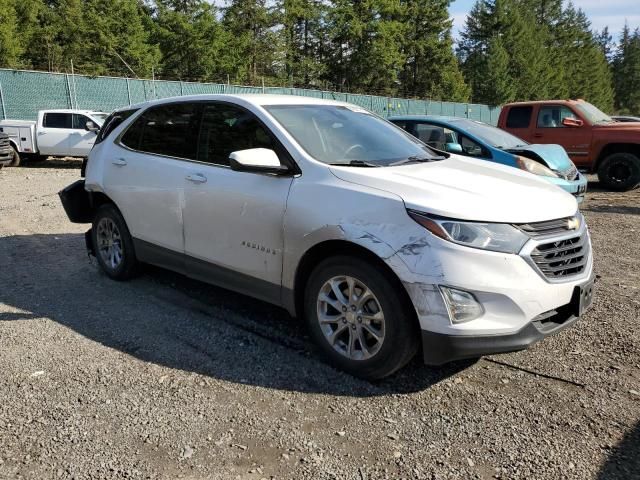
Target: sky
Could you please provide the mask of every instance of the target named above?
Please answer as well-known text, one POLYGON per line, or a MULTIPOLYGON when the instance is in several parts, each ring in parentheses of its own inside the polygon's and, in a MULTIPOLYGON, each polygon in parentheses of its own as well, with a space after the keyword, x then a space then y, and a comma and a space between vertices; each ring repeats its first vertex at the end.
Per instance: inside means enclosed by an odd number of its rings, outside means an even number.
MULTIPOLYGON (((617 37, 622 29, 626 20, 632 30, 640 26, 640 0, 574 0, 573 4, 583 10, 592 22, 592 28, 598 31, 608 25, 610 33, 617 37)), ((453 31, 454 37, 458 37, 458 32, 464 25, 466 16, 475 2, 475 0, 454 0, 450 8, 450 14, 454 21, 454 26, 453 31)))

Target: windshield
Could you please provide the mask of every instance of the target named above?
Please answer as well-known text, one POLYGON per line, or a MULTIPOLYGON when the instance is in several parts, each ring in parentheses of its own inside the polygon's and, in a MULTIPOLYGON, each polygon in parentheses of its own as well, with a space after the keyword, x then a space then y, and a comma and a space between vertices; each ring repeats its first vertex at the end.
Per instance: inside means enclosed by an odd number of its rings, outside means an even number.
POLYGON ((386 166, 407 159, 435 159, 436 155, 427 147, 394 125, 362 109, 336 105, 278 105, 265 107, 270 114, 291 134, 307 153, 319 161, 329 164, 353 164, 357 161, 370 166, 386 166))
POLYGON ((452 125, 456 127, 464 133, 466 132, 478 138, 493 147, 505 150, 528 145, 527 142, 503 130, 481 122, 464 119, 451 121, 452 125))
POLYGON ((591 123, 609 123, 614 121, 611 117, 606 114, 593 105, 587 102, 581 102, 574 104, 577 108, 587 120, 591 123))

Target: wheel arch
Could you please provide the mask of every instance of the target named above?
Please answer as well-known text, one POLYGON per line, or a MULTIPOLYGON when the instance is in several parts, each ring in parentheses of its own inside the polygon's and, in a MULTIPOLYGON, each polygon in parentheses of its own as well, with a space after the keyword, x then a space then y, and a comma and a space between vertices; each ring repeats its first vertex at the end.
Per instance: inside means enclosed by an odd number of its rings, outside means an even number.
POLYGON ((615 153, 630 153, 635 155, 640 159, 640 144, 636 143, 610 143, 603 146, 598 155, 596 163, 594 166, 593 171, 596 172, 600 166, 603 160, 609 156, 615 153))
POLYGON ((415 321, 419 322, 415 313, 415 309, 408 293, 402 282, 394 270, 379 256, 371 250, 361 245, 342 239, 331 239, 315 244, 304 253, 297 266, 294 278, 294 287, 289 299, 285 303, 290 313, 295 316, 301 317, 304 310, 304 294, 307 283, 314 268, 323 260, 330 257, 342 255, 354 256, 376 265, 384 272, 387 277, 397 288, 403 302, 410 306, 409 310, 415 315, 415 321))

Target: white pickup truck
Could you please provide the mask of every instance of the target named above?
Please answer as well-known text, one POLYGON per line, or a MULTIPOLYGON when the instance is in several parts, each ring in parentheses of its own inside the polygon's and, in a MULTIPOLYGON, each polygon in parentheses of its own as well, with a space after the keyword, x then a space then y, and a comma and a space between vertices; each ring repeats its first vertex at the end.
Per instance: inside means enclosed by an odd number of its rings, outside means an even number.
POLYGON ((7 133, 14 152, 14 159, 11 165, 18 166, 21 160, 43 160, 50 156, 63 157, 86 157, 94 144, 98 132, 108 114, 96 111, 64 109, 66 110, 43 110, 38 112, 37 121, 9 120, 0 120, 0 133, 7 133))

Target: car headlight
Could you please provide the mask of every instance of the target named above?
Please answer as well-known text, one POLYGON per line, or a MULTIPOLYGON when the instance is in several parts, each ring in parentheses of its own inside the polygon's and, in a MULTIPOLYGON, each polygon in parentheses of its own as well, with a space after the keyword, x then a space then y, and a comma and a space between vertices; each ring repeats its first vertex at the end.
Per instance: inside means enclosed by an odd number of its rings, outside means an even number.
POLYGON ((555 172, 549 168, 534 160, 524 157, 518 156, 517 159, 518 168, 529 172, 537 175, 551 177, 559 177, 559 175, 555 172))
POLYGON ((475 248, 499 252, 517 254, 529 239, 526 234, 509 224, 461 221, 433 216, 420 212, 408 210, 410 217, 435 235, 446 240, 462 245, 475 248))

